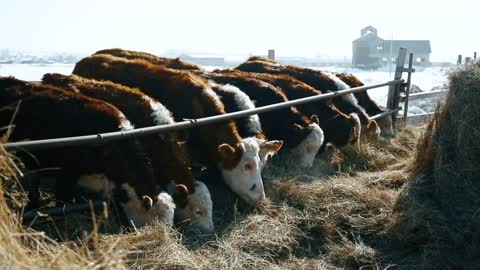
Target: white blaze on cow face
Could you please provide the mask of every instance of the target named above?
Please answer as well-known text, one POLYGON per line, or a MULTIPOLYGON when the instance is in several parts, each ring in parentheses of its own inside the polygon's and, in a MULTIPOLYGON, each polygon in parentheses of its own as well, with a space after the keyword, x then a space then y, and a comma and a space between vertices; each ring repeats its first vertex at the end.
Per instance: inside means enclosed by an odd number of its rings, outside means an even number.
POLYGON ((137 227, 141 227, 154 224, 158 221, 171 225, 173 224, 175 205, 171 196, 167 192, 162 192, 156 196, 155 200, 147 196, 143 196, 143 198, 139 199, 135 190, 131 186, 124 182, 121 187, 127 193, 128 201, 120 203, 128 219, 137 227))
POLYGON ((392 120, 393 119, 389 116, 376 120, 378 125, 380 128, 381 132, 381 136, 388 138, 390 138, 394 136, 393 125, 392 120))
POLYGON ((175 218, 176 222, 185 223, 189 223, 189 228, 187 229, 197 230, 203 233, 210 234, 214 232, 214 229, 212 209, 213 204, 211 198, 210 193, 206 185, 199 181, 194 181, 195 189, 195 193, 190 193, 185 185, 176 185, 172 182, 169 186, 170 195, 171 193, 174 198, 179 198, 179 201, 175 210, 175 218))
MULTIPOLYGON (((222 163, 220 166, 223 178, 226 184, 230 187, 232 191, 239 195, 245 201, 250 204, 255 205, 265 199, 264 189, 261 174, 262 162, 259 155, 260 149, 259 141, 255 138, 246 138, 235 146, 231 146, 227 144, 223 144, 219 146, 219 151, 222 159, 222 163)), ((266 155, 263 159, 266 160, 266 155)))
POLYGON ((354 126, 353 127, 350 131, 349 138, 349 143, 345 146, 342 148, 348 149, 355 150, 353 151, 360 150, 360 140, 362 127, 361 126, 360 120, 357 114, 356 113, 352 113, 350 114, 349 115, 350 121, 352 121, 354 126))
POLYGON ((291 154, 295 161, 299 166, 304 168, 308 168, 312 167, 316 155, 324 141, 324 134, 322 130, 317 123, 311 123, 306 129, 312 130, 303 141, 298 145, 291 150, 291 154))

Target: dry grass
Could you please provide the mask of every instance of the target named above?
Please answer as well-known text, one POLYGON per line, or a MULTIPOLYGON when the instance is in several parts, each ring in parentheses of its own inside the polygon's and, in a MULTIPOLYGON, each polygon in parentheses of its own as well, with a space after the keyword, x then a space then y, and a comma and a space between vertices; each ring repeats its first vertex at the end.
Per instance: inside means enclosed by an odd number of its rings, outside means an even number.
POLYGON ((403 189, 395 204, 395 219, 389 231, 390 237, 398 241, 410 254, 402 259, 416 261, 419 268, 440 269, 478 269, 480 265, 480 195, 480 131, 480 64, 471 64, 450 74, 450 90, 445 104, 437 110, 437 116, 430 122, 428 130, 419 144, 417 154, 412 167, 411 180, 403 189))

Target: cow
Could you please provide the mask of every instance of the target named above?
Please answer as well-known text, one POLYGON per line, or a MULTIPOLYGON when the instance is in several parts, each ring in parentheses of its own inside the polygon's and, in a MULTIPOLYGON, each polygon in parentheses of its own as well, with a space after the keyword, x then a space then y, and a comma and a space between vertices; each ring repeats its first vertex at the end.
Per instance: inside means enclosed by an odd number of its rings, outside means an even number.
MULTIPOLYGON (((364 108, 368 115, 373 116, 384 112, 386 110, 383 108, 370 97, 367 91, 362 91, 364 92, 353 93, 358 102, 358 104, 364 108)), ((394 134, 392 121, 392 117, 384 117, 376 120, 380 129, 381 135, 385 137, 392 137, 394 134)), ((352 88, 364 86, 361 80, 352 74, 342 73, 336 73, 335 75, 341 80, 352 88)))
MULTIPOLYGON (((73 198, 75 182, 79 179, 93 177, 107 179, 109 191, 122 208, 127 218, 137 227, 154 224, 155 220, 159 219, 169 224, 173 223, 174 210, 175 206, 170 195, 156 187, 153 170, 141 143, 136 139, 129 139, 98 145, 71 146, 52 149, 34 151, 30 153, 19 152, 27 168, 34 170, 42 168, 60 168, 55 170, 44 169, 39 171, 57 175, 56 186, 56 201, 68 202, 73 198)), ((11 77, 2 77, 0 81, 0 105, 3 109, 0 113, 0 126, 7 126, 14 116, 13 122, 14 126, 9 141, 35 140, 87 135, 107 132, 122 131, 128 131, 133 129, 132 125, 119 109, 108 103, 82 95, 70 92, 48 85, 37 85, 15 79, 11 77), (19 110, 15 109, 20 101, 19 110)), ((37 176, 29 195, 31 205, 36 206, 38 202, 38 180, 37 176)))
MULTIPOLYGON (((330 142, 341 148, 354 146, 358 147, 360 132, 360 122, 358 117, 354 112, 347 116, 339 110, 334 105, 324 101, 316 101, 298 105, 296 106, 300 112, 306 115, 317 115, 319 120, 319 124, 325 135, 324 144, 330 142)), ((278 75, 274 75, 263 73, 258 73, 244 72, 233 69, 227 69, 223 70, 216 70, 213 72, 238 76, 255 78, 278 87, 286 96, 290 100, 314 96, 322 94, 321 92, 306 84, 288 75, 282 74, 278 75)))
POLYGON ((170 68, 175 69, 182 70, 203 71, 203 68, 189 62, 183 61, 178 58, 169 58, 161 57, 151 54, 144 52, 128 50, 121 49, 117 48, 111 49, 106 49, 98 51, 93 55, 105 54, 123 58, 131 60, 136 59, 141 59, 156 65, 164 66, 170 68))
MULTIPOLYGON (((206 233, 212 233, 214 229, 212 218, 212 203, 209 190, 203 182, 197 181, 193 178, 191 170, 191 163, 185 148, 175 132, 171 132, 157 135, 145 136, 138 139, 146 146, 146 151, 151 159, 157 182, 162 188, 170 191, 176 205, 175 214, 175 219, 179 222, 192 224, 194 228, 206 233), (173 179, 176 187, 168 187, 173 179)), ((107 81, 99 81, 80 77, 75 75, 45 74, 41 83, 53 85, 71 91, 108 102, 121 110, 136 128, 140 128, 174 123, 171 112, 156 100, 146 95, 137 88, 132 88, 107 81)))
MULTIPOLYGON (((284 156, 289 156, 295 160, 295 163, 301 167, 308 168, 312 166, 316 154, 323 143, 324 137, 322 129, 318 126, 318 119, 316 115, 309 117, 304 116, 294 107, 290 107, 269 112, 266 112, 259 115, 263 130, 266 136, 271 139, 280 140, 284 141, 284 156)), ((256 106, 264 106, 288 101, 287 97, 277 88, 272 85, 259 80, 238 74, 214 73, 204 73, 204 76, 218 83, 225 84, 230 84, 237 87, 254 101, 256 106)))
MULTIPOLYGON (((321 71, 289 65, 282 65, 270 60, 259 57, 251 58, 237 67, 235 68, 238 70, 249 72, 275 74, 284 74, 289 75, 305 83, 322 92, 335 91, 349 89, 349 86, 336 77, 335 75, 329 72, 321 71)), ((370 120, 366 112, 357 102, 353 94, 348 94, 332 98, 332 101, 339 110, 347 114, 356 113, 361 121, 362 129, 364 129, 375 133, 377 129, 377 123, 370 120)))
MULTIPOLYGON (((152 64, 143 60, 130 60, 109 55, 94 55, 83 59, 76 64, 73 73, 85 77, 101 80, 108 80, 128 86, 140 88, 144 93, 156 99, 170 109, 177 120, 192 119, 225 114, 224 107, 217 95, 209 87, 205 80, 188 71, 176 70, 152 64)), ((265 158, 259 155, 271 155, 279 151, 282 145, 282 141, 267 141, 260 144, 256 138, 241 138, 233 121, 226 121, 192 129, 187 142, 193 160, 203 163, 211 167, 218 167, 221 172, 224 182, 238 195, 249 204, 256 205, 264 200, 265 196, 260 169, 265 158)))

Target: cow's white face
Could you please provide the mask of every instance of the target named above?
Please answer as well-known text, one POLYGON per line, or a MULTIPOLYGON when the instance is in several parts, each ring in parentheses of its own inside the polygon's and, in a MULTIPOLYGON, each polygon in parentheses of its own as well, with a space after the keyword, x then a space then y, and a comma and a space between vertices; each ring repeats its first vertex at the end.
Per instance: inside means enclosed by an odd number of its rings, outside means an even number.
POLYGON ((232 191, 239 195, 243 200, 252 205, 256 205, 265 199, 264 187, 261 175, 261 170, 269 155, 276 152, 280 149, 283 142, 279 141, 275 142, 267 142, 261 143, 257 138, 246 138, 235 146, 231 146, 227 144, 223 144, 219 146, 219 151, 222 159, 221 170, 225 183, 230 187, 232 191))
POLYGON ((128 197, 128 201, 120 203, 128 219, 137 227, 141 227, 154 224, 158 221, 171 225, 173 224, 175 205, 171 196, 167 192, 162 192, 153 199, 147 196, 143 196, 143 198, 139 199, 136 192, 130 185, 123 183, 121 188, 124 189, 128 197))
POLYGON ((351 149, 355 151, 360 150, 360 146, 361 126, 360 120, 357 114, 356 113, 352 113, 350 114, 349 115, 350 120, 353 124, 353 128, 350 130, 349 139, 349 143, 344 147, 351 149))
MULTIPOLYGON (((135 189, 127 183, 123 183, 120 187, 126 192, 128 201, 120 203, 128 219, 137 227, 141 227, 154 224, 157 220, 172 226, 173 222, 175 205, 171 196, 165 192, 160 192, 155 199, 144 195, 141 200, 137 195, 135 189)), ((88 175, 82 175, 78 180, 78 185, 91 191, 96 192, 102 192, 105 196, 112 193, 116 186, 114 183, 103 174, 92 174, 88 175)))
POLYGON ((312 130, 303 141, 291 150, 291 156, 299 166, 305 168, 310 168, 313 164, 316 155, 324 141, 324 134, 322 130, 317 123, 313 123, 308 126, 307 129, 312 130))
POLYGON ((376 120, 381 131, 381 136, 388 138, 390 138, 394 136, 393 125, 391 116, 387 116, 376 120))
POLYGON ((198 181, 194 181, 195 189, 195 193, 190 193, 185 185, 178 185, 174 187, 175 191, 172 193, 177 206, 175 210, 175 222, 186 223, 190 225, 189 229, 197 230, 203 233, 209 234, 214 232, 214 227, 212 215, 212 202, 209 190, 203 182, 198 181))

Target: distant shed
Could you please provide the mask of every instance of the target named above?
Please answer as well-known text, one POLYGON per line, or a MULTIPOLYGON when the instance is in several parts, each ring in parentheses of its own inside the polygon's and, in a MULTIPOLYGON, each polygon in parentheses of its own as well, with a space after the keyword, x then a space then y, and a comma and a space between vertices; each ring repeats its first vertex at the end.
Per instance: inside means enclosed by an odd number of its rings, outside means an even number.
POLYGON ((377 29, 372 26, 367 26, 361 30, 361 36, 352 42, 353 55, 352 56, 352 64, 354 67, 367 68, 367 69, 376 68, 389 63, 389 58, 393 63, 400 47, 403 47, 407 49, 407 53, 413 52, 414 54, 415 65, 427 66, 430 65, 430 60, 431 46, 429 40, 385 40, 379 37, 378 34, 377 29))

